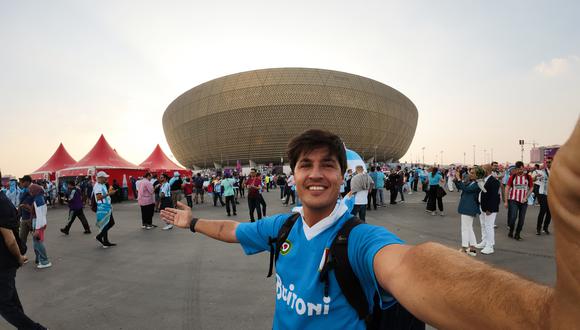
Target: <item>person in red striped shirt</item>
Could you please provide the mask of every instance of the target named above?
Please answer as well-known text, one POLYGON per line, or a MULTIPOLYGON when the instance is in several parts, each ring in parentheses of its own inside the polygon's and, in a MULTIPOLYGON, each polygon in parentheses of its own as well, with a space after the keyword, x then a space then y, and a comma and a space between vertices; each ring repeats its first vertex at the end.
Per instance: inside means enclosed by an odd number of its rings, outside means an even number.
POLYGON ((522 240, 521 235, 520 234, 524 224, 527 207, 527 199, 533 190, 533 181, 530 175, 524 172, 524 162, 518 161, 514 172, 509 178, 508 182, 505 189, 505 196, 508 196, 507 200, 504 202, 504 206, 508 209, 509 218, 508 219, 509 232, 508 237, 518 240, 522 240), (518 219, 517 225, 514 236, 514 229, 516 218, 518 219))

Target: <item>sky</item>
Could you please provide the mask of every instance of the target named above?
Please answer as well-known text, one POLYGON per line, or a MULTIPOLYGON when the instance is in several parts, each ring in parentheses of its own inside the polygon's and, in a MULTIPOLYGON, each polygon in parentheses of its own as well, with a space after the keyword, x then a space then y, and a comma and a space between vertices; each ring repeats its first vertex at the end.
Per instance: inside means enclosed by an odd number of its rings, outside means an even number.
MULTIPOLYGON (((275 67, 307 67, 339 70, 372 78, 399 90, 413 101, 420 113, 415 138, 402 161, 423 160, 429 163, 463 162, 472 163, 474 144, 476 163, 493 160, 514 162, 520 158, 519 139, 544 145, 561 144, 567 139, 580 113, 580 1, 306 1, 120 1, 116 0, 24 1, 0 0, 0 168, 4 174, 23 175, 41 167, 62 141, 75 160, 83 158, 102 133, 124 159, 139 164, 150 154, 157 143, 172 157, 161 123, 163 113, 171 101, 192 87, 220 76, 250 70, 275 67)), ((529 160, 530 145, 526 145, 524 160, 529 160)))

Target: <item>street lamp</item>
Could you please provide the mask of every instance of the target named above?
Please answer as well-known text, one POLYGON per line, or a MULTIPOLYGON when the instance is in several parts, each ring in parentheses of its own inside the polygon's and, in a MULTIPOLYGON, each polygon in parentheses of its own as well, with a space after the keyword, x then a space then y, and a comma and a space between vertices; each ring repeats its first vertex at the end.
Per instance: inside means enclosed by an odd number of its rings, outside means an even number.
POLYGON ((424 166, 425 163, 425 147, 422 147, 422 155, 423 160, 422 162, 424 166))
POLYGON ((464 167, 466 163, 466 152, 463 152, 463 157, 464 155, 463 159, 464 159, 463 163, 464 167))
POLYGON ((522 138, 520 141, 519 139, 519 144, 521 147, 521 160, 523 163, 523 159, 524 147, 525 142, 522 138))

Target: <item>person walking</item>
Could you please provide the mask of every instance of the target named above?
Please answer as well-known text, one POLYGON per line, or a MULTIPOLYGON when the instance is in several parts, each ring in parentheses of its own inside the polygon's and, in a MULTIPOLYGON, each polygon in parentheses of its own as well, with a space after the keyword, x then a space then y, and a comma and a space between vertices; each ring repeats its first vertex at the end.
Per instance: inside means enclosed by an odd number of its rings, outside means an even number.
POLYGON ((24 256, 25 251, 24 242, 21 242, 19 236, 19 228, 18 211, 8 198, 4 191, 0 191, 0 315, 10 324, 19 329, 46 329, 45 327, 30 319, 25 313, 19 298, 15 281, 17 269, 23 265, 28 259, 24 256))
POLYGON ((358 216, 361 221, 366 222, 366 212, 368 200, 368 195, 371 190, 374 183, 372 179, 368 174, 364 172, 364 169, 362 165, 357 165, 355 168, 356 173, 351 180, 351 189, 347 196, 348 197, 354 196, 354 205, 351 214, 355 216, 359 215, 358 216))
POLYGON ((100 170, 97 174, 97 184, 94 185, 93 190, 93 194, 97 205, 96 218, 96 226, 100 229, 100 233, 96 236, 96 240, 101 244, 104 249, 117 245, 117 244, 109 242, 108 232, 115 225, 111 200, 111 196, 113 196, 119 192, 112 187, 107 188, 107 180, 109 176, 106 172, 100 170))
POLYGON ((256 176, 257 170, 253 168, 250 171, 250 177, 246 179, 246 185, 248 189, 247 197, 250 217, 250 222, 255 222, 254 211, 257 210, 257 214, 258 220, 262 219, 261 205, 259 200, 260 196, 259 191, 262 185, 261 179, 256 176))
POLYGON ((476 181, 477 180, 475 168, 472 168, 468 173, 470 182, 467 184, 463 183, 460 176, 456 174, 455 181, 455 185, 461 188, 461 195, 458 207, 458 212, 461 216, 461 247, 460 251, 470 256, 477 256, 476 244, 477 244, 473 228, 473 222, 476 216, 480 215, 480 207, 478 199, 481 190, 476 181))
POLYGON ((152 221, 155 211, 155 189, 151 180, 152 174, 150 173, 148 171, 140 181, 139 185, 137 185, 137 200, 141 210, 141 214, 142 224, 141 228, 148 230, 154 228, 152 221))
POLYGON ((440 185, 444 184, 444 179, 437 167, 433 167, 430 172, 428 176, 428 182, 429 186, 428 191, 428 199, 427 204, 426 211, 430 213, 434 216, 437 215, 436 208, 436 202, 439 209, 440 215, 444 217, 444 211, 442 198, 444 192, 440 185))
POLYGON ((537 198, 540 206, 540 209, 537 220, 536 235, 541 235, 542 230, 546 235, 550 235, 549 227, 551 220, 551 215, 548 202, 548 186, 551 169, 552 160, 548 159, 545 163, 545 166, 537 176, 536 178, 539 182, 537 198))
POLYGON ((476 248, 482 249, 481 254, 490 254, 494 253, 495 238, 495 234, 494 230, 496 217, 499 210, 499 205, 501 200, 500 193, 500 182, 493 174, 493 168, 489 164, 482 167, 485 170, 486 176, 484 180, 484 191, 482 191, 480 197, 481 203, 480 226, 481 224, 482 239, 480 243, 476 245, 476 248))
POLYGON ((533 182, 529 174, 524 172, 524 164, 520 161, 516 161, 514 174, 510 175, 506 188, 506 193, 505 194, 509 199, 503 204, 509 211, 509 219, 508 223, 509 229, 508 237, 521 241, 522 240, 521 233, 524 225, 527 208, 527 200, 533 189, 533 182), (517 218, 517 228, 515 225, 517 218))
POLYGON ((236 210, 235 195, 234 184, 235 186, 236 180, 229 173, 225 175, 225 178, 221 180, 221 183, 223 191, 223 196, 225 197, 225 201, 227 216, 231 216, 231 212, 232 210, 235 217, 237 214, 236 210))
POLYGON ((82 199, 82 193, 80 188, 75 185, 74 181, 70 180, 68 182, 68 192, 67 201, 69 208, 68 218, 68 222, 66 226, 60 230, 63 234, 68 235, 71 227, 75 219, 78 217, 84 229, 84 234, 91 234, 91 230, 86 217, 84 213, 84 205, 82 199))
POLYGON ((52 266, 47 254, 45 244, 44 246, 45 236, 45 232, 47 225, 47 208, 44 196, 44 191, 42 187, 36 184, 30 184, 29 191, 34 200, 32 213, 33 233, 33 246, 35 254, 35 264, 38 269, 48 268, 52 266))

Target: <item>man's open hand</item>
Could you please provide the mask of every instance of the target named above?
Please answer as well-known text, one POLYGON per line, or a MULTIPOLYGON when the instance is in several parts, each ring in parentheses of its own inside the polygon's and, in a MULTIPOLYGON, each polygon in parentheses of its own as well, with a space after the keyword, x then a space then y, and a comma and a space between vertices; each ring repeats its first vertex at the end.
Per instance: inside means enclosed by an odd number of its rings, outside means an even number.
POLYGON ((177 202, 177 208, 167 208, 161 211, 160 215, 163 220, 168 223, 181 228, 189 228, 192 218, 192 210, 186 205, 180 202, 177 202))

